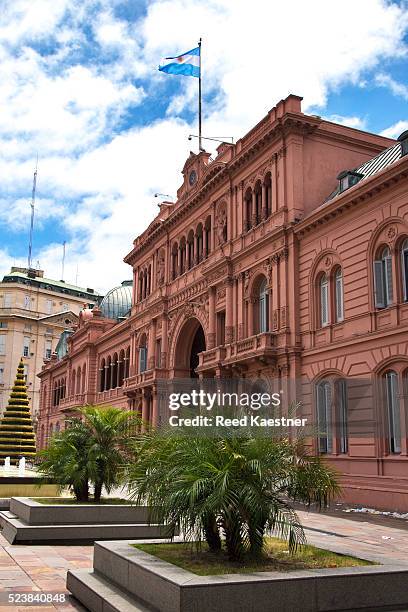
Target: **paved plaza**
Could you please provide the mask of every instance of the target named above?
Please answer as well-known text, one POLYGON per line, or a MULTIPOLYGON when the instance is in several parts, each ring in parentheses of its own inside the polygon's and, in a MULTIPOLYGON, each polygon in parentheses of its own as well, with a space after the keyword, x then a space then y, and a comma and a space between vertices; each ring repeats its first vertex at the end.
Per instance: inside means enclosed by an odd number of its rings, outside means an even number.
MULTIPOLYGON (((14 610, 18 612, 39 610, 46 612, 53 610, 83 610, 82 606, 69 598, 65 585, 67 568, 87 568, 92 566, 93 546, 29 546, 9 545, 0 534, 0 612, 14 610), (42 592, 65 593, 68 597, 64 604, 34 606, 18 605, 5 605, 5 595, 14 592, 42 592)), ((372 522, 308 512, 300 511, 299 516, 306 529, 308 542, 317 546, 325 546, 357 556, 368 553, 383 563, 397 564, 408 563, 408 521, 394 521, 395 526, 372 522)))

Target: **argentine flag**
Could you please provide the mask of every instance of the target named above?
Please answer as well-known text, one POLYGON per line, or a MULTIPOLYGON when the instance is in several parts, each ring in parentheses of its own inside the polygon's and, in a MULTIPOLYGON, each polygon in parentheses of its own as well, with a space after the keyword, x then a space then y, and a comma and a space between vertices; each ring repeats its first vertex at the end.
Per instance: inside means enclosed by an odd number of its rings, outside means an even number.
POLYGON ((196 77, 200 77, 200 47, 198 47, 178 56, 165 58, 166 63, 159 66, 159 70, 168 74, 172 74, 196 77))

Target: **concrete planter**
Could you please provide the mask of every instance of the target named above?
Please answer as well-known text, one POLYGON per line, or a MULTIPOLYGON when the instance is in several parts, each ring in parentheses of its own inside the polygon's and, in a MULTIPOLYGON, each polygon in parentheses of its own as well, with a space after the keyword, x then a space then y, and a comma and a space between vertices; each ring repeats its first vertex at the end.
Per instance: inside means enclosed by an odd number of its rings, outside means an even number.
POLYGON ((162 525, 148 523, 148 508, 130 505, 91 505, 72 504, 68 505, 54 504, 42 504, 30 498, 11 498, 9 511, 0 511, 0 525, 3 529, 3 535, 7 541, 13 544, 17 543, 82 542, 92 542, 96 540, 117 539, 161 538, 168 536, 168 530, 162 525))
POLYGON ((128 505, 108 504, 99 505, 97 504, 44 504, 29 498, 25 498, 13 497, 10 501, 10 511, 21 518, 22 520, 31 525, 45 525, 90 524, 124 524, 147 523, 148 519, 148 509, 144 507, 128 505))
POLYGON ((307 612, 370 609, 371 611, 408 605, 408 565, 393 566, 389 565, 298 571, 285 573, 269 572, 213 576, 199 576, 129 546, 129 542, 96 542, 94 550, 94 571, 88 570, 69 571, 67 577, 67 588, 92 612, 139 610, 148 609, 164 612, 278 612, 300 610, 307 612))

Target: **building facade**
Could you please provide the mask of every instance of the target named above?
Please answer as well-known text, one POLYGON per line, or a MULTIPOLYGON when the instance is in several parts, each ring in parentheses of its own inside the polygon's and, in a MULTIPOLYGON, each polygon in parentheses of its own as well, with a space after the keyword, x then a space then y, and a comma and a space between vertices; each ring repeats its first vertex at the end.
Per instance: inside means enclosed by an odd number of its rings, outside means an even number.
POLYGON ((111 306, 123 300, 123 287, 116 288, 102 307, 82 311, 77 330, 68 341, 68 353, 62 360, 54 356, 41 370, 40 444, 45 445, 49 434, 61 427, 74 407, 85 403, 110 404, 141 411, 143 418, 155 424, 159 421, 157 391, 160 380, 184 377, 241 377, 252 381, 257 388, 272 384, 285 389, 290 400, 302 401, 299 410, 319 427, 319 435, 311 443, 341 471, 345 497, 351 501, 408 511, 407 407, 405 398, 408 327, 408 194, 406 178, 408 173, 407 138, 397 142, 301 113, 301 98, 292 95, 277 104, 260 123, 235 144, 221 143, 214 160, 204 151, 189 156, 183 168, 183 180, 175 203, 163 202, 155 219, 137 239, 125 259, 133 271, 133 285, 127 312, 111 306))
POLYGON ((92 289, 85 289, 45 278, 42 270, 31 270, 13 267, 10 273, 5 276, 0 284, 0 415, 7 403, 13 384, 17 367, 22 356, 23 358, 28 394, 34 420, 38 416, 40 384, 37 374, 41 369, 44 359, 49 360, 57 345, 64 330, 69 329, 78 322, 78 315, 85 304, 95 305, 102 297, 92 289))

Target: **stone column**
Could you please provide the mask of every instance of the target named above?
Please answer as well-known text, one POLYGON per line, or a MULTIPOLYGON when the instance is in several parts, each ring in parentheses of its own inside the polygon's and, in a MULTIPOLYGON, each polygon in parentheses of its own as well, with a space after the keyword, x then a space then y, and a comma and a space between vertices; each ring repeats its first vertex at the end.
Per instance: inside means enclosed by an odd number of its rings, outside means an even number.
MULTIPOLYGON (((148 404, 149 400, 148 393, 146 389, 142 389, 142 419, 144 423, 148 423, 148 410, 149 406, 148 404)), ((145 426, 143 426, 143 429, 145 429, 145 426)))
POLYGON ((256 194, 255 190, 256 189, 252 190, 252 225, 253 227, 257 225, 256 205, 256 194))
POLYGON ((254 302, 253 298, 249 298, 248 301, 248 337, 253 336, 254 334, 254 302))
POLYGON ((216 292, 215 287, 209 287, 209 320, 208 343, 208 349, 214 348, 216 344, 216 315, 215 311, 216 303, 216 292))
MULTIPOLYGON (((104 387, 104 391, 107 391, 108 389, 108 374, 109 366, 107 365, 105 365, 105 374, 104 387)), ((74 390, 74 395, 76 391, 77 390, 74 390)))
POLYGON ((229 344, 233 342, 233 281, 230 277, 226 282, 226 308, 225 331, 225 343, 229 344))
POLYGON ((162 318, 162 332, 161 355, 161 367, 164 368, 168 367, 168 318, 167 313, 163 313, 162 318))
POLYGON ((158 410, 159 406, 158 405, 158 400, 157 391, 156 387, 152 387, 152 425, 155 427, 159 426, 158 425, 159 417, 158 410))
POLYGON ((244 273, 240 273, 238 279, 238 284, 237 293, 238 297, 237 302, 237 307, 238 329, 238 339, 240 340, 244 338, 244 294, 243 296, 244 290, 244 273))
POLYGON ((264 182, 262 185, 261 208, 261 212, 262 220, 265 220, 267 217, 267 201, 266 186, 264 182))
POLYGON ((277 212, 278 208, 277 185, 277 156, 275 155, 273 159, 271 174, 271 213, 277 212))
POLYGON ((147 369, 154 369, 155 365, 155 355, 156 335, 156 331, 157 319, 152 319, 150 326, 148 342, 148 358, 147 369))

